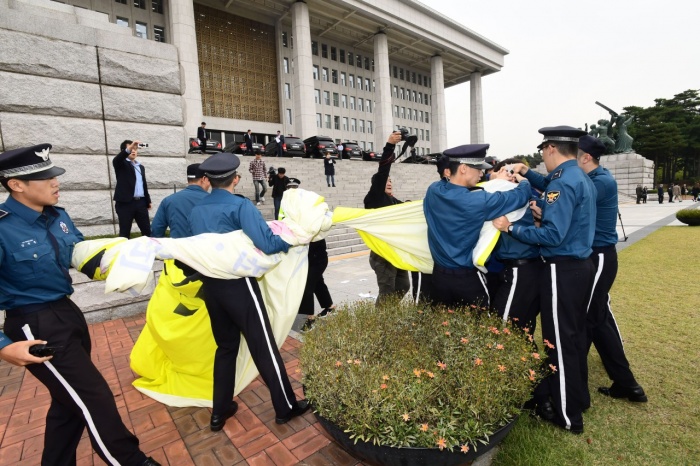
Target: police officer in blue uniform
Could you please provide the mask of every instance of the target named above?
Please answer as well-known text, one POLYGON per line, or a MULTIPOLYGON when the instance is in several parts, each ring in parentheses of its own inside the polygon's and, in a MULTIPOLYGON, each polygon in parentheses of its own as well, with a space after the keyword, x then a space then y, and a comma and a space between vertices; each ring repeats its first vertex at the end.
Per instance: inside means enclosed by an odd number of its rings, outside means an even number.
MULTIPOLYGON (((524 178, 513 191, 490 193, 480 189, 474 190, 482 175, 482 170, 492 167, 484 161, 489 144, 469 144, 446 150, 443 154, 450 158, 449 168, 450 178, 435 182, 428 188, 423 205, 428 228, 428 243, 434 263, 432 300, 449 306, 476 303, 489 306, 489 296, 484 275, 473 265, 472 252, 477 243, 484 221, 491 220, 524 206, 529 199, 530 184, 524 178)), ((501 176, 493 173, 492 177, 501 176)))
POLYGON ((622 339, 610 306, 610 290, 614 282, 618 268, 616 245, 619 239, 616 228, 618 208, 618 190, 617 183, 608 170, 599 165, 600 158, 605 152, 605 147, 601 141, 589 135, 580 137, 577 161, 580 168, 589 176, 596 188, 596 204, 597 210, 592 259, 596 271, 587 314, 587 348, 594 344, 608 375, 613 382, 612 387, 599 387, 598 392, 616 398, 625 398, 633 402, 647 402, 647 397, 643 389, 637 382, 632 372, 624 351, 622 339))
POLYGON ((69 298, 73 291, 69 268, 74 245, 84 239, 63 208, 55 206, 59 199, 59 183, 57 177, 66 171, 53 165, 50 157, 50 143, 12 150, 0 155, 0 182, 11 194, 0 207, 0 308, 6 311, 5 334, 0 331, 0 357, 16 365, 25 365, 30 372, 47 387, 51 395, 51 404, 47 414, 42 465, 76 465, 76 447, 86 426, 95 452, 109 465, 155 466, 159 464, 139 450, 139 441, 123 424, 109 386, 91 360, 91 340, 83 313, 69 298), (31 345, 42 343, 55 348, 53 357, 33 357, 28 351, 31 345))
MULTIPOLYGON (((511 236, 502 234, 491 256, 504 267, 498 274, 498 284, 492 300, 492 306, 504 320, 512 320, 515 325, 521 328, 527 328, 529 333, 533 335, 540 306, 540 279, 543 269, 543 264, 538 246, 520 242, 511 236)), ((531 209, 527 209, 524 216, 513 225, 529 227, 536 225, 531 209)), ((498 172, 502 169, 521 162, 516 159, 507 159, 494 165, 494 172, 498 172)))
MULTIPOLYGON (((307 400, 297 401, 289 380, 275 340, 257 280, 253 277, 228 280, 202 277, 204 298, 210 316, 213 335, 217 345, 214 364, 213 406, 210 427, 213 431, 221 430, 228 418, 235 414, 237 406, 233 399, 237 357, 242 333, 245 338, 256 366, 269 389, 278 424, 283 424, 307 411, 309 407, 307 400)), ((273 233, 254 204, 244 197, 233 194, 233 188, 240 160, 235 154, 219 153, 210 157, 200 165, 200 169, 210 181, 213 191, 194 207, 189 217, 190 232, 194 235, 205 233, 226 233, 241 229, 263 253, 270 254, 288 251, 290 245, 273 233)))
POLYGON ((194 205, 207 196, 210 188, 210 184, 208 180, 199 169, 200 164, 196 163, 188 165, 187 170, 187 177, 188 185, 185 189, 170 195, 162 200, 152 222, 151 228, 153 237, 164 237, 166 229, 170 228, 170 238, 179 238, 186 237, 189 233, 188 217, 194 205))
POLYGON ((596 209, 595 200, 595 188, 590 180, 577 165, 578 140, 585 132, 569 126, 558 126, 539 129, 545 140, 539 146, 549 175, 545 177, 521 164, 512 167, 526 177, 537 189, 544 190, 544 206, 540 227, 511 224, 504 216, 493 222, 497 228, 524 243, 539 246, 545 265, 546 272, 542 278, 541 297, 541 318, 543 338, 547 340, 547 361, 554 371, 535 389, 535 400, 538 405, 538 413, 544 419, 577 434, 584 430, 582 411, 588 406, 589 398, 587 383, 587 351, 585 333, 586 310, 594 273, 593 265, 590 259, 595 228, 596 209))

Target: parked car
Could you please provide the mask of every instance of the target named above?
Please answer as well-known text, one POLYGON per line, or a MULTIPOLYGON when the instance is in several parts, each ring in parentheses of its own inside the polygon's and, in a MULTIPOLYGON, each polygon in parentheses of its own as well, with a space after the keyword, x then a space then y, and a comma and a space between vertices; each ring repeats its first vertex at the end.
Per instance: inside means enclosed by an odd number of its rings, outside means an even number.
MULTIPOLYGON (((293 136, 286 136, 283 145, 283 156, 288 157, 300 156, 304 158, 306 151, 306 147, 301 138, 293 136)), ((275 156, 277 153, 277 144, 274 139, 266 145, 265 152, 266 156, 275 156)))
POLYGON ((313 136, 304 140, 306 147, 306 153, 305 157, 323 158, 328 152, 333 156, 338 156, 338 152, 337 147, 332 138, 326 136, 322 136, 313 136))
MULTIPOLYGON (((246 155, 246 143, 234 141, 226 145, 223 152, 227 152, 237 154, 242 154, 246 155)), ((265 146, 259 143, 253 142, 253 154, 265 154, 265 146)))
POLYGON ((354 142, 346 141, 341 143, 343 146, 343 153, 341 158, 348 159, 355 157, 360 159, 362 156, 362 151, 359 145, 354 142))
POLYGON ((362 153, 362 159, 365 161, 372 161, 379 162, 381 158, 381 154, 378 154, 374 151, 363 150, 362 153))
POLYGON ((192 153, 196 152, 203 153, 213 153, 222 152, 222 144, 218 140, 208 139, 206 145, 206 149, 201 147, 197 138, 189 138, 189 148, 188 153, 192 153))

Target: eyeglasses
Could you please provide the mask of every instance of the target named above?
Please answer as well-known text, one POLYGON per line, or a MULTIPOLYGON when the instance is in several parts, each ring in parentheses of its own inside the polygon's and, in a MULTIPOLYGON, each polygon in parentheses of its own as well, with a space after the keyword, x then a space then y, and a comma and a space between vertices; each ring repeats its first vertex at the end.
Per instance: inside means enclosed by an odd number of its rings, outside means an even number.
POLYGON ((541 149, 538 149, 538 154, 540 154, 541 155, 544 150, 549 147, 554 147, 554 145, 552 144, 546 144, 548 145, 544 145, 541 149))

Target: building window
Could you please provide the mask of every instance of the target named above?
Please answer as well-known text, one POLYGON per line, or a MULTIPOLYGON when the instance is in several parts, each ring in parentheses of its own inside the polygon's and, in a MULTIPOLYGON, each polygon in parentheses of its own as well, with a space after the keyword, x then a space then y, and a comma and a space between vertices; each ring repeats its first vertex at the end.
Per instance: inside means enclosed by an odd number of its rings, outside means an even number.
POLYGON ((420 129, 420 140, 424 140, 424 129, 420 129))
POLYGON ((367 111, 370 113, 372 113, 372 101, 368 99, 367 99, 366 103, 367 111))
POLYGON ((393 77, 396 79, 398 79, 398 71, 397 66, 393 66, 393 77))
POLYGON ((321 52, 322 58, 328 58, 328 48, 327 44, 321 44, 321 52))
POLYGON ((342 96, 341 94, 341 103, 342 108, 347 108, 347 96, 343 94, 342 96))
POLYGON ((430 141, 430 131, 428 130, 425 131, 426 135, 426 141, 430 141))
POLYGON ((312 41, 312 55, 318 56, 318 42, 316 41, 312 41))
POLYGON ((314 89, 314 99, 316 104, 320 104, 321 102, 321 97, 320 90, 318 89, 314 89))
POLYGON ((115 0, 116 3, 118 3, 126 5, 127 3, 127 1, 125 0, 115 0))
POLYGON ((286 109, 286 123, 289 125, 293 124, 292 123, 292 110, 290 109, 286 109))
POLYGON ((358 111, 364 111, 364 99, 360 98, 358 98, 358 105, 357 107, 358 111))
POLYGON ((425 121, 426 123, 430 123, 429 118, 429 113, 427 112, 425 112, 425 121))
POLYGON ((345 63, 346 62, 345 57, 345 50, 343 49, 339 49, 339 58, 341 63, 345 63))
POLYGON ((375 66, 374 59, 372 59, 371 62, 371 71, 375 72, 373 71, 375 71, 375 66))
POLYGON ((129 21, 127 18, 117 17, 116 20, 116 24, 120 26, 129 27, 129 21))
POLYGON ((406 99, 405 98, 405 92, 404 88, 400 88, 399 93, 399 98, 402 100, 406 99))
POLYGON ((356 107, 355 102, 355 98, 354 96, 350 96, 350 102, 349 100, 350 107, 348 107, 352 110, 355 110, 356 107))
POLYGON ((322 79, 324 82, 328 82, 329 80, 329 69, 325 67, 323 67, 322 70, 322 79))
POLYGON ((146 23, 138 22, 136 22, 135 25, 136 36, 141 38, 143 39, 147 39, 147 31, 148 27, 146 23))
POLYGON ((357 54, 356 57, 356 64, 358 68, 361 68, 362 66, 362 56, 359 54, 357 54))
POLYGON ((422 75, 420 74, 417 75, 418 79, 418 84, 421 85, 422 85, 422 75))
POLYGON ((332 70, 331 71, 331 75, 332 83, 337 84, 338 84, 338 71, 334 69, 332 70))
POLYGON ((283 67, 284 73, 289 73, 289 59, 285 57, 283 59, 283 67))
POLYGON ((370 61, 369 57, 364 57, 364 67, 366 70, 370 70, 370 61))
POLYGON ((152 0, 152 12, 163 14, 163 0, 152 0))
POLYGON ((331 60, 336 61, 337 61, 337 48, 335 47, 331 47, 331 60))
POLYGON ((146 0, 134 0, 134 7, 137 8, 144 9, 145 11, 146 5, 146 0))
POLYGON ((360 119, 359 122, 359 132, 363 133, 365 132, 365 128, 364 123, 365 121, 362 119, 360 119))
POLYGON ((363 77, 359 76, 357 78, 357 88, 358 90, 362 90, 363 77))
POLYGON ((400 107, 400 113, 399 115, 401 119, 405 118, 405 107, 400 107))
POLYGON ((284 83, 284 94, 286 99, 290 99, 291 97, 291 87, 289 83, 284 83))
POLYGON ((343 125, 342 127, 343 131, 347 131, 348 129, 348 117, 343 117, 343 125))
POLYGON ((341 77, 340 83, 342 86, 346 86, 346 74, 345 72, 341 72, 341 74, 340 79, 341 77))
POLYGON ((334 92, 333 95, 333 104, 335 107, 339 107, 339 94, 334 92))
POLYGON ((418 121, 418 114, 416 109, 413 109, 413 119, 416 121, 418 121))
POLYGON ((423 110, 419 111, 419 120, 420 122, 424 122, 423 111, 421 111, 423 110))
POLYGON ((318 80, 319 78, 319 68, 317 65, 313 65, 313 78, 314 80, 318 80))
POLYGON ((348 60, 348 63, 350 66, 354 66, 354 55, 352 52, 348 52, 347 56, 348 60))
POLYGON ((414 102, 418 100, 415 99, 417 99, 417 95, 416 91, 412 91, 413 96, 413 100, 414 102))
POLYGON ((405 69, 401 68, 399 70, 399 78, 400 80, 404 80, 404 70, 405 69))
POLYGON ((356 87, 355 86, 355 82, 354 80, 355 78, 353 74, 349 74, 349 86, 352 88, 356 87))
POLYGON ((395 98, 398 98, 398 86, 394 85, 393 88, 393 94, 395 98))
POLYGON ((429 105, 429 98, 427 93, 425 93, 424 96, 424 103, 425 105, 429 105))
POLYGON ((399 114, 399 109, 398 105, 395 105, 394 108, 394 116, 398 118, 399 114))
POLYGON ((369 141, 367 147, 368 150, 371 151, 373 150, 373 142, 371 141, 369 141))
POLYGON ((288 47, 288 36, 286 31, 283 31, 282 34, 282 44, 284 48, 288 47))
POLYGON ((160 26, 154 26, 153 30, 154 34, 154 40, 160 42, 166 42, 165 29, 164 27, 160 26))
POLYGON ((322 128, 322 115, 319 113, 317 113, 316 116, 316 124, 318 128, 322 128))
POLYGON ((352 132, 356 132, 357 124, 357 120, 354 118, 351 119, 351 124, 350 131, 352 132))
POLYGON ((325 116, 325 128, 330 129, 331 129, 331 115, 327 114, 325 116))
POLYGON ((365 91, 370 92, 371 90, 370 84, 370 80, 369 78, 365 78, 365 91))
POLYGON ((330 92, 328 91, 324 91, 323 94, 324 100, 324 104, 330 106, 330 92))
POLYGON ((412 112, 410 108, 408 108, 407 111, 407 119, 411 120, 411 121, 413 120, 412 116, 412 112))
POLYGON ((367 133, 372 134, 373 132, 373 126, 372 121, 368 120, 367 123, 367 133))
POLYGON ((411 82, 415 84, 416 82, 416 74, 417 73, 413 72, 410 74, 412 75, 411 78, 411 82))
POLYGON ((340 128, 340 117, 338 116, 334 116, 334 128, 335 130, 339 130, 340 128))

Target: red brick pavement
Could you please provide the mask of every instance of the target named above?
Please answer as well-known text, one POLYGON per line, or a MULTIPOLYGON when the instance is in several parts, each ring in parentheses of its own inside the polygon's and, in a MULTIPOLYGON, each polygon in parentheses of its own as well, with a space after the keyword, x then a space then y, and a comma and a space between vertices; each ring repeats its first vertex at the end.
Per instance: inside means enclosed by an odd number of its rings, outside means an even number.
MULTIPOLYGON (((361 464, 330 439, 310 412, 283 425, 277 425, 268 390, 258 377, 236 398, 240 410, 226 424, 222 431, 215 433, 209 430, 210 408, 172 408, 159 403, 137 391, 131 384, 137 375, 129 368, 129 354, 145 322, 144 315, 89 325, 93 342, 92 359, 109 384, 125 425, 139 437, 142 450, 165 466, 206 466, 253 465, 260 466, 325 465, 353 466, 361 464)), ((40 464, 46 415, 50 401, 48 391, 26 370, 0 360, 0 465, 36 466, 40 464)), ((281 348, 281 354, 294 389, 300 399, 302 394, 297 355, 301 342, 289 337, 281 348)), ((78 466, 100 466, 105 464, 93 451, 85 432, 77 450, 78 466)))

